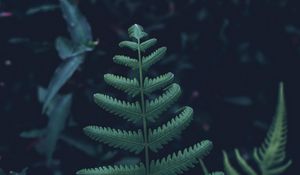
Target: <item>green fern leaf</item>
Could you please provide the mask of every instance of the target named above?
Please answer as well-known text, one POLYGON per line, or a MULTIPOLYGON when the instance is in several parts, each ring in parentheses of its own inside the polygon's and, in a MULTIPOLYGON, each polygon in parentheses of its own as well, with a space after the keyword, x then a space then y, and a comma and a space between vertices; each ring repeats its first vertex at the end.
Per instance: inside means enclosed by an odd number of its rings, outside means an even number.
POLYGON ((285 163, 284 164, 286 155, 285 150, 287 139, 287 130, 286 111, 284 95, 284 90, 283 83, 280 83, 278 98, 278 103, 276 113, 274 119, 268 132, 266 138, 264 142, 260 148, 255 148, 253 154, 256 161, 258 163, 263 175, 278 175, 283 172, 291 165, 292 161, 290 160, 285 163))
POLYGON ((123 48, 124 47, 128 48, 134 51, 138 50, 139 45, 138 44, 138 43, 130 41, 123 41, 119 43, 119 47, 123 48))
POLYGON ((84 132, 91 138, 97 141, 100 141, 107 144, 112 147, 119 148, 133 152, 138 153, 140 153, 144 148, 144 142, 143 135, 141 130, 138 130, 138 132, 132 131, 130 131, 118 130, 107 127, 89 126, 84 128, 84 132))
POLYGON ((145 175, 145 169, 143 164, 141 163, 138 165, 129 165, 111 166, 107 166, 96 168, 84 169, 80 170, 75 174, 80 175, 145 175))
POLYGON ((146 102, 146 116, 147 120, 152 121, 152 122, 163 112, 177 100, 181 94, 181 89, 179 85, 175 83, 172 83, 163 94, 155 99, 150 101, 148 99, 146 102))
POLYGON ((139 122, 141 119, 141 113, 142 113, 139 102, 131 103, 119 100, 114 98, 107 95, 97 93, 97 94, 94 95, 94 99, 95 103, 99 105, 99 106, 112 113, 122 117, 127 120, 132 122, 135 123, 139 122))
POLYGON ((237 159, 237 161, 242 169, 243 169, 243 171, 249 175, 257 175, 257 173, 251 168, 253 167, 250 167, 246 161, 240 154, 239 150, 237 149, 235 149, 235 155, 237 159))
POLYGON ((151 161, 150 168, 150 175, 176 175, 181 174, 185 171, 186 171, 190 168, 196 166, 194 165, 198 162, 198 158, 201 158, 205 156, 209 153, 212 148, 212 143, 206 140, 196 144, 195 145, 188 148, 184 149, 184 151, 179 151, 176 155, 176 153, 171 154, 173 155, 169 155, 161 160, 151 161))
POLYGON ((137 24, 135 24, 128 29, 128 33, 130 37, 135 39, 137 40, 141 40, 139 39, 143 38, 147 36, 147 33, 145 33, 143 27, 137 24))
POLYGON ((146 94, 150 94, 155 91, 164 87, 170 84, 174 79, 174 74, 169 72, 169 73, 164 74, 152 79, 153 78, 150 78, 146 77, 144 81, 144 91, 146 94))
POLYGON ((117 55, 113 57, 113 61, 118 64, 123 65, 129 67, 133 69, 137 69, 138 67, 138 61, 135 59, 131 58, 127 56, 121 55, 117 55))
POLYGON ((166 47, 162 47, 158 49, 153 52, 149 55, 145 57, 142 58, 143 65, 141 66, 143 66, 143 70, 146 70, 151 66, 160 60, 165 54, 167 50, 167 48, 166 47))
POLYGON ((239 173, 237 171, 231 164, 227 154, 224 150, 223 153, 223 158, 224 166, 224 170, 227 175, 239 175, 239 173))
POLYGON ((170 141, 175 137, 180 135, 180 134, 189 124, 192 121, 193 109, 189 107, 185 107, 183 111, 177 116, 167 123, 167 124, 157 128, 152 131, 150 128, 149 133, 149 147, 152 151, 157 152, 158 149, 162 148, 163 145, 170 141))
POLYGON ((141 43, 140 46, 141 51, 145 51, 149 48, 156 44, 157 40, 158 39, 153 38, 148 40, 147 40, 141 43))
POLYGON ((136 78, 132 79, 127 78, 120 76, 112 74, 105 74, 104 77, 105 82, 120 90, 122 90, 130 95, 134 97, 135 96, 139 93, 139 84, 136 78))

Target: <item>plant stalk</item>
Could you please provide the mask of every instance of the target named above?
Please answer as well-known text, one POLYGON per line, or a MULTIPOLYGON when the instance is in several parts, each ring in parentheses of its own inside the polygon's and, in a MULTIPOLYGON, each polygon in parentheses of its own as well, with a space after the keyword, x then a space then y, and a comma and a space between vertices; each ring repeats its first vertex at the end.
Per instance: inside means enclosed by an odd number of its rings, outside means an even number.
POLYGON ((145 113, 146 113, 145 108, 144 88, 143 78, 142 61, 140 46, 140 40, 138 40, 138 51, 139 69, 139 76, 140 88, 141 106, 142 110, 143 128, 144 139, 145 153, 145 159, 146 175, 149 175, 149 149, 148 142, 147 121, 145 113))

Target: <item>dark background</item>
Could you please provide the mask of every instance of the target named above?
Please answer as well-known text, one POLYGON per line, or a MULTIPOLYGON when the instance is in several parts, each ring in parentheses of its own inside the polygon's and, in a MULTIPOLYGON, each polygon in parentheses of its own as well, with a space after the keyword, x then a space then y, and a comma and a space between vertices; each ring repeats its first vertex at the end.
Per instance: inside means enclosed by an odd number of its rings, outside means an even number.
MULTIPOLYGON (((127 28, 134 23, 142 25, 151 36, 158 38, 158 46, 168 46, 168 51, 165 59, 153 67, 154 71, 162 73, 170 71, 175 74, 175 79, 183 87, 183 94, 178 104, 192 106, 195 111, 195 118, 190 127, 183 132, 183 137, 165 146, 164 153, 169 153, 204 139, 213 140, 215 147, 205 161, 210 170, 223 170, 221 150, 228 150, 231 156, 233 148, 238 148, 245 154, 261 143, 273 116, 277 99, 277 90, 280 80, 285 83, 289 130, 288 137, 287 154, 294 162, 286 175, 297 174, 298 155, 299 113, 299 72, 300 22, 300 7, 296 0, 236 0, 224 1, 192 0, 182 1, 178 0, 144 1, 130 0, 126 1, 114 0, 84 1, 78 1, 80 9, 91 25, 94 38, 100 41, 95 50, 88 55, 86 61, 67 83, 60 92, 72 92, 74 96, 71 112, 72 118, 78 125, 65 128, 64 132, 72 134, 79 138, 88 140, 80 129, 89 124, 99 124, 118 128, 131 126, 96 107, 91 99, 93 92, 118 92, 103 83, 103 74, 109 72, 120 72, 126 75, 126 70, 113 63, 112 57, 125 51, 117 47, 119 42, 126 39, 127 28)), ((46 127, 47 117, 41 114, 42 105, 37 101, 37 86, 46 87, 56 67, 61 63, 54 46, 55 37, 68 35, 66 24, 59 9, 42 12, 31 15, 25 14, 30 8, 48 4, 58 4, 58 1, 18 0, 0 0, 0 67, 0 168, 7 172, 11 170, 20 171, 25 167, 29 167, 28 174, 51 174, 53 170, 42 165, 36 165, 45 159, 33 149, 36 140, 20 138, 21 131, 46 127)), ((88 156, 71 146, 59 141, 53 158, 60 160, 59 170, 65 174, 73 174, 77 170, 84 167, 91 167, 101 164, 111 164, 130 154, 120 150, 113 159, 103 162, 88 156)), ((199 165, 190 174, 201 174, 199 165)), ((103 150, 115 150, 104 145, 103 150)))

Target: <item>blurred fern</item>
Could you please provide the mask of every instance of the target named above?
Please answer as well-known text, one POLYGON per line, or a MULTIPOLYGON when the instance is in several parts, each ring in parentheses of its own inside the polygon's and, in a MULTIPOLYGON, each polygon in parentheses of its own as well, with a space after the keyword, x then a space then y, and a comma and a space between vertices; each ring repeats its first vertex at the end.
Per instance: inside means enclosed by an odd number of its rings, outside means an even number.
MULTIPOLYGON (((286 111, 284 95, 284 87, 283 83, 280 83, 278 97, 278 102, 276 111, 275 116, 264 141, 260 147, 254 148, 253 155, 254 159, 258 166, 260 170, 260 174, 265 175, 279 175, 285 172, 287 168, 291 165, 292 161, 290 160, 286 161, 286 151, 285 151, 287 139, 287 128, 286 111)), ((239 165, 246 174, 251 175, 257 175, 257 173, 246 161, 241 155, 238 149, 235 149, 235 156, 239 165)), ((231 165, 227 154, 224 150, 223 154, 224 156, 224 166, 226 174, 231 175, 237 175, 241 174, 231 165)))
POLYGON ((78 68, 84 61, 87 52, 92 51, 97 44, 97 42, 94 42, 92 36, 91 28, 86 18, 82 15, 77 6, 74 0, 60 0, 60 7, 66 22, 67 22, 68 30, 71 36, 71 40, 67 38, 63 37, 59 37, 56 39, 55 46, 59 56, 63 61, 56 69, 53 76, 50 81, 47 89, 48 89, 43 106, 43 113, 45 113, 51 101, 56 95, 63 86, 71 77, 78 68))
POLYGON ((55 151, 57 143, 61 136, 62 132, 65 128, 71 110, 72 98, 72 93, 63 95, 58 93, 62 87, 70 78, 84 60, 87 52, 93 50, 96 43, 92 41, 92 34, 90 26, 86 19, 79 10, 74 0, 59 0, 60 8, 67 24, 71 39, 63 37, 59 37, 56 39, 55 46, 58 53, 63 62, 56 69, 53 76, 50 81, 47 89, 40 87, 38 89, 38 94, 39 102, 43 104, 43 113, 48 116, 48 123, 46 128, 22 132, 20 136, 24 138, 37 138, 39 140, 35 147, 38 152, 46 157, 47 166, 50 166, 53 162, 53 155, 55 151))
POLYGON ((93 139, 107 144, 113 147, 122 149, 136 153, 145 152, 145 161, 137 165, 130 165, 112 166, 87 169, 82 169, 76 173, 80 175, 93 175, 97 174, 118 175, 173 175, 180 174, 192 167, 197 163, 197 159, 207 155, 212 148, 212 144, 208 139, 176 153, 171 154, 160 160, 154 160, 150 161, 149 151, 156 152, 182 132, 191 122, 193 113, 193 109, 187 106, 183 107, 179 114, 170 121, 155 129, 148 128, 149 122, 153 122, 177 100, 181 93, 181 89, 179 85, 172 82, 173 78, 173 74, 169 73, 153 78, 145 77, 145 74, 149 68, 163 57, 166 51, 166 47, 161 47, 150 54, 146 56, 142 55, 146 50, 156 44, 157 40, 153 39, 142 41, 147 35, 140 25, 135 24, 127 30, 132 41, 124 41, 119 44, 120 47, 125 47, 137 52, 137 59, 122 55, 118 55, 113 58, 114 62, 138 71, 138 76, 133 78, 126 78, 118 75, 108 74, 104 75, 104 79, 107 83, 120 90, 121 90, 134 97, 138 95, 139 99, 134 102, 129 102, 117 99, 113 97, 99 93, 94 95, 94 99, 97 104, 104 109, 135 124, 140 123, 144 126, 136 131, 128 131, 106 127, 92 126, 88 126, 84 128, 84 132, 93 139), (152 100, 146 97, 153 92, 163 88, 165 90, 163 94, 152 100))

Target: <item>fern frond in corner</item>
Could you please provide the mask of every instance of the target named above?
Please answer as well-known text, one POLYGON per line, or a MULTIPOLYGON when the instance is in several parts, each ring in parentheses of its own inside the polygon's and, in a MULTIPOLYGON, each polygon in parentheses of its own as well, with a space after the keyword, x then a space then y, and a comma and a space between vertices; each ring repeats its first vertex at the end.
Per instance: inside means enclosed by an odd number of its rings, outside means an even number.
POLYGON ((287 128, 286 111, 284 95, 284 90, 283 83, 280 83, 280 86, 278 96, 278 103, 276 113, 274 119, 268 132, 265 140, 261 147, 254 149, 254 158, 258 164, 263 175, 275 175, 280 174, 283 172, 291 165, 292 161, 290 160, 285 163, 285 159, 286 155, 285 149, 287 140, 287 128))
MULTIPOLYGON (((260 148, 255 148, 253 152, 253 156, 260 170, 262 175, 280 175, 291 165, 292 161, 286 161, 286 151, 285 153, 287 138, 287 127, 286 112, 284 94, 284 86, 282 81, 279 86, 278 100, 276 112, 272 123, 270 127, 266 137, 263 143, 260 148)), ((235 151, 235 155, 239 164, 246 174, 250 175, 258 175, 248 164, 242 157, 237 149, 235 151)), ((229 175, 240 175, 233 167, 229 161, 227 154, 224 151, 224 162, 225 172, 229 175)))
POLYGON ((148 121, 153 122, 177 100, 181 94, 181 88, 177 83, 172 83, 174 76, 171 72, 154 78, 145 77, 144 75, 151 66, 162 58, 166 51, 166 47, 162 47, 144 57, 141 53, 156 44, 157 40, 153 38, 142 42, 141 40, 148 35, 140 25, 135 24, 127 30, 132 41, 124 41, 119 44, 120 47, 125 47, 137 52, 137 59, 123 55, 118 55, 113 58, 115 63, 134 69, 138 69, 139 74, 135 77, 130 79, 122 76, 111 74, 105 74, 104 78, 107 83, 118 89, 127 93, 133 97, 139 97, 134 102, 130 102, 111 97, 100 93, 94 95, 95 102, 104 109, 125 119, 134 123, 142 122, 142 129, 137 129, 137 131, 127 131, 105 127, 89 126, 84 129, 85 133, 93 139, 104 143, 116 148, 119 148, 133 152, 138 153, 144 150, 145 156, 144 162, 134 166, 133 165, 113 166, 90 169, 84 169, 77 172, 77 174, 84 175, 165 175, 176 175, 181 174, 190 168, 194 167, 198 159, 207 155, 212 148, 212 143, 207 140, 201 142, 195 145, 156 161, 152 160, 150 164, 150 151, 156 152, 177 136, 191 123, 193 111, 191 107, 186 106, 182 110, 176 117, 154 130, 148 128, 148 121), (151 93, 162 88, 165 90, 163 94, 153 99, 148 99, 146 95, 152 96, 151 93))

